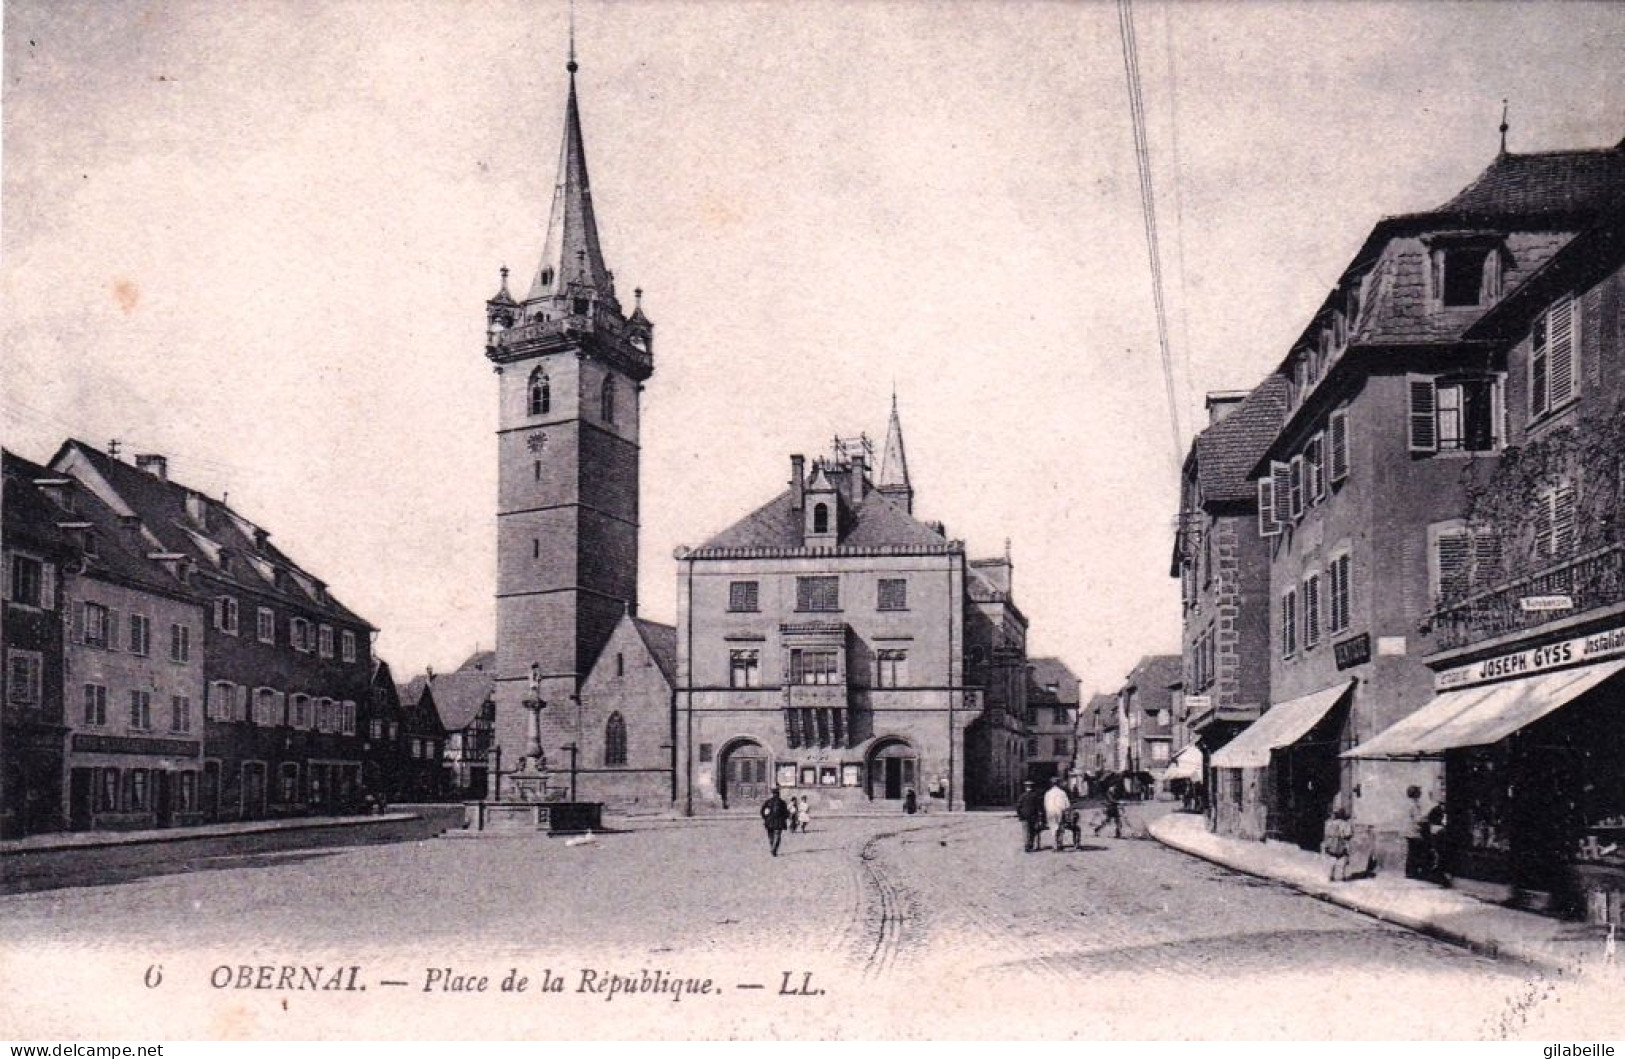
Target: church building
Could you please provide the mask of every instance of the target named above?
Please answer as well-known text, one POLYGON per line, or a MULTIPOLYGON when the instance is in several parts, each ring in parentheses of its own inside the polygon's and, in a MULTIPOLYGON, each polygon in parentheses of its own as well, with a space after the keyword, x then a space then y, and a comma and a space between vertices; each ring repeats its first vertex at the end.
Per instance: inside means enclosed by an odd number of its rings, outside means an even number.
MULTIPOLYGON (((536 755, 531 736, 533 717, 540 720, 540 766, 557 777, 569 771, 581 797, 602 801, 645 800, 660 791, 670 804, 670 693, 635 696, 637 703, 657 703, 649 717, 630 707, 598 714, 584 699, 584 683, 628 621, 640 642, 669 640, 672 630, 637 619, 640 401, 644 385, 653 373, 652 324, 640 308, 641 290, 627 314, 601 248, 590 187, 576 88, 577 65, 572 44, 562 145, 551 212, 539 263, 520 299, 511 294, 505 267, 500 291, 487 302, 487 357, 496 370, 499 391, 497 628, 494 666, 495 742, 488 796, 504 797, 503 779, 536 755), (610 750, 612 720, 621 732, 610 750)), ((636 645, 628 640, 609 656, 621 660, 620 682, 636 645)))

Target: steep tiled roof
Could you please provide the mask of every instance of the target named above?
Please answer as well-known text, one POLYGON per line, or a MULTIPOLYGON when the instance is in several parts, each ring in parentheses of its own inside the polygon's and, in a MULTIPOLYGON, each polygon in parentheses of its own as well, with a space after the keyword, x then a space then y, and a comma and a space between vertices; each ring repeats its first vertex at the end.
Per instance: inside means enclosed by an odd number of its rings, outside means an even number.
POLYGON ((14 540, 26 540, 34 547, 49 547, 61 555, 72 550, 66 533, 57 527, 66 515, 34 483, 35 479, 60 477, 48 470, 9 451, 3 451, 3 470, 6 478, 3 515, 4 535, 8 543, 14 540))
POLYGON ((187 496, 197 492, 125 463, 79 441, 69 439, 52 463, 58 465, 73 454, 84 460, 140 518, 144 527, 157 537, 166 551, 186 556, 213 576, 260 594, 290 601, 304 608, 354 624, 372 627, 329 595, 316 592, 315 579, 267 540, 256 540, 253 525, 219 500, 202 498, 211 515, 208 530, 196 527, 187 510, 187 496), (230 550, 239 560, 228 571, 220 568, 212 543, 230 550), (279 568, 287 573, 279 587, 261 571, 279 568))
MULTIPOLYGON (((948 543, 943 536, 916 519, 900 506, 881 493, 872 491, 852 509, 842 504, 843 524, 846 528, 840 542, 842 547, 868 547, 885 546, 941 549, 948 543)), ((702 544, 698 550, 748 548, 793 549, 803 547, 803 514, 792 508, 792 493, 787 489, 772 500, 702 544)))
POLYGON ((669 683, 674 683, 675 677, 677 650, 677 635, 675 627, 634 617, 633 622, 656 664, 669 683))
POLYGON ((1028 662, 1034 682, 1041 690, 1054 683, 1057 687, 1055 697, 1058 701, 1066 703, 1077 703, 1079 696, 1079 679, 1061 659, 1052 657, 1029 658, 1028 662))
POLYGON ((477 671, 494 672, 495 666, 495 650, 479 650, 470 656, 459 668, 459 672, 477 671))
POLYGON ((402 697, 404 703, 410 708, 414 705, 421 705, 426 691, 446 731, 458 731, 466 728, 480 718, 483 707, 494 695, 494 681, 489 674, 477 671, 445 673, 435 674, 432 679, 422 675, 414 677, 409 683, 402 697))
POLYGON ((1625 153, 1617 148, 1559 151, 1524 154, 1502 153, 1472 183, 1440 207, 1437 212, 1491 218, 1528 218, 1536 216, 1590 213, 1601 207, 1625 182, 1625 153))
POLYGON ((1271 374, 1264 379, 1235 410, 1218 423, 1200 432, 1195 443, 1198 478, 1203 499, 1207 503, 1250 500, 1255 496, 1249 473, 1276 435, 1286 417, 1289 385, 1283 375, 1271 374))

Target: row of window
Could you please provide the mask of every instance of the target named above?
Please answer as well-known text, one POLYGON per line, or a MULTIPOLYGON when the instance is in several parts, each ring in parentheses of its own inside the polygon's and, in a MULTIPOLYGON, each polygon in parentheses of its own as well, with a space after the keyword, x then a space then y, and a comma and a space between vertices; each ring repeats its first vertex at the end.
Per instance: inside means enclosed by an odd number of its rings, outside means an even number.
MULTIPOLYGON (((108 689, 103 684, 87 683, 82 686, 82 724, 88 728, 106 728, 109 722, 108 689)), ((152 692, 141 689, 131 689, 128 700, 128 730, 147 733, 156 730, 152 692)), ((187 695, 171 695, 165 725, 169 733, 185 734, 194 731, 194 723, 191 700, 187 695)))
MULTIPOLYGON (((1052 756, 1059 757, 1069 757, 1071 753, 1071 742, 1069 738, 1063 737, 1055 737, 1052 741, 1052 756)), ((1035 757, 1041 754, 1041 742, 1039 737, 1028 737, 1026 744, 1026 753, 1028 757, 1035 757)))
MULTIPOLYGON (((1433 568, 1433 592, 1436 599, 1446 597, 1457 598, 1491 588, 1503 575, 1503 549, 1501 536, 1490 527, 1457 525, 1432 528, 1433 568)), ((1571 483, 1563 483, 1540 491, 1535 497, 1531 520, 1533 553, 1539 559, 1559 559, 1572 555, 1576 550, 1579 529, 1576 489, 1571 483)))
MULTIPOLYGON (((845 683, 839 649, 797 649, 790 649, 787 679, 791 685, 836 685, 845 683)), ((894 648, 875 651, 875 687, 908 687, 908 651, 894 648)), ((756 647, 730 650, 730 688, 755 688, 761 686, 761 650, 756 647)))
MULTIPOLYGON (((101 774, 94 782, 97 811, 105 813, 128 812, 146 812, 155 808, 152 773, 159 771, 140 768, 121 769, 112 767, 103 767, 96 770, 101 774)), ((173 810, 180 813, 195 812, 198 807, 198 783, 196 771, 182 771, 175 774, 176 782, 172 790, 173 810)))
MULTIPOLYGON (((288 619, 287 643, 293 650, 305 653, 315 653, 325 659, 332 659, 335 653, 334 628, 326 623, 316 624, 302 617, 294 616, 288 619)), ((238 600, 228 595, 215 598, 214 609, 214 625, 217 630, 235 636, 240 634, 240 609, 238 600)), ((256 609, 256 638, 259 643, 273 645, 277 642, 277 625, 275 612, 272 608, 261 606, 256 609)), ((344 662, 352 663, 357 660, 357 640, 355 632, 342 629, 339 633, 339 654, 344 662)))
MULTIPOLYGON (((546 415, 551 413, 551 383, 544 370, 538 366, 529 378, 527 405, 528 414, 532 416, 546 415)), ((614 424, 616 416, 616 388, 613 376, 608 376, 603 381, 600 391, 600 415, 604 422, 614 424)))
MULTIPOLYGON (((109 650, 122 650, 138 656, 148 656, 151 652, 152 631, 150 618, 144 614, 132 613, 122 622, 119 612, 99 603, 84 600, 79 609, 79 640, 83 645, 109 650)), ((168 657, 172 662, 184 664, 190 661, 190 627, 180 623, 171 623, 167 648, 168 657)))
POLYGON ((206 709, 209 720, 250 723, 263 727, 285 726, 297 729, 352 735, 356 734, 357 708, 353 701, 311 696, 300 693, 287 694, 270 688, 255 689, 219 680, 210 685, 206 709))
POLYGON ((1267 537, 1279 535, 1288 522, 1302 518, 1309 506, 1325 501, 1329 497, 1332 486, 1347 479, 1350 472, 1347 409, 1336 409, 1329 415, 1326 430, 1314 432, 1302 451, 1285 462, 1271 461, 1269 475, 1258 480, 1258 517, 1260 534, 1267 537))
MULTIPOLYGON (((840 580, 838 576, 816 575, 796 578, 798 611, 840 611, 840 580)), ((880 611, 903 611, 908 609, 908 583, 906 578, 880 578, 877 583, 876 609, 880 611)), ((752 581, 730 581, 728 611, 733 612, 757 612, 760 608, 760 582, 752 581)))
POLYGON ((1300 586, 1287 590, 1281 597, 1280 622, 1280 647, 1283 658, 1292 658, 1301 650, 1307 651, 1319 647, 1324 635, 1337 635, 1346 631, 1351 625, 1351 555, 1345 551, 1332 557, 1324 576, 1318 571, 1305 575, 1300 586))

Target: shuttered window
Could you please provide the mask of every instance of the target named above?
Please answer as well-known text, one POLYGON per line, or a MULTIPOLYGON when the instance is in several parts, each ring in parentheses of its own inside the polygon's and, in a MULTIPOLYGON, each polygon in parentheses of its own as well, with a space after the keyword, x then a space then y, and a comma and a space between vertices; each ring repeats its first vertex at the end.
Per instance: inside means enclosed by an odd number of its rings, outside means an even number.
POLYGON ((1299 455, 1292 458, 1289 464, 1289 476, 1290 514, 1293 519, 1301 518, 1304 512, 1305 477, 1303 456, 1299 455))
POLYGON ((1292 517, 1291 502, 1292 491, 1290 465, 1286 463, 1272 461, 1270 466, 1276 516, 1283 526, 1292 517))
POLYGON ((1351 556, 1346 552, 1333 557, 1328 570, 1329 587, 1328 596, 1328 626, 1331 633, 1336 634, 1347 630, 1351 624, 1350 613, 1351 586, 1350 582, 1351 568, 1351 556))
POLYGON ((1435 575, 1434 593, 1436 599, 1460 599, 1491 587, 1499 578, 1501 545, 1499 537, 1489 529, 1455 528, 1438 533, 1435 540, 1435 575))
POLYGON ((797 609, 803 611, 839 611, 839 578, 834 576, 797 577, 797 609))
POLYGON ((1328 476, 1331 483, 1340 483, 1348 477, 1350 468, 1347 411, 1342 408, 1331 413, 1328 423, 1327 439, 1328 445, 1328 476))
POLYGON ((753 612, 759 610, 759 581, 732 581, 729 586, 729 612, 753 612))
POLYGON ((1577 396, 1578 378, 1575 370, 1576 336, 1579 331, 1578 306, 1572 297, 1566 296, 1537 318, 1532 328, 1529 364, 1530 380, 1530 416, 1535 417, 1560 408, 1577 396))
POLYGON ((1437 414, 1437 398, 1434 379, 1413 376, 1408 379, 1409 403, 1409 450, 1414 453, 1428 453, 1437 451, 1438 445, 1437 414))
POLYGON ((1306 650, 1317 646, 1321 638, 1321 577, 1317 572, 1305 578, 1303 584, 1302 606, 1303 612, 1303 644, 1306 650))
POLYGON ((1281 525, 1275 509, 1273 482, 1269 476, 1257 481, 1258 495, 1258 525, 1260 535, 1266 537, 1280 535, 1281 525))
POLYGON ((1326 496, 1325 440, 1323 433, 1316 433, 1305 447, 1304 458, 1306 479, 1305 488, 1307 503, 1320 503, 1326 496))
POLYGON ((1572 554, 1576 541, 1576 500, 1574 486, 1564 485, 1543 492, 1537 499, 1535 518, 1535 550, 1537 555, 1545 557, 1564 557, 1572 554))
POLYGON ((1297 651, 1297 591, 1293 588, 1282 595, 1281 602, 1281 650, 1283 658, 1291 658, 1297 651))

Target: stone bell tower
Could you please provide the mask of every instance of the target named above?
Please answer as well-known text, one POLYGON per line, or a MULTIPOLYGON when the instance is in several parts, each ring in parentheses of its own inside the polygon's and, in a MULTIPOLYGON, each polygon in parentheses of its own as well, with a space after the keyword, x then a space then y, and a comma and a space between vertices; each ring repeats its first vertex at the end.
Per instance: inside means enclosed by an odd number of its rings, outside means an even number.
POLYGON ((513 772, 531 752, 531 709, 541 701, 541 744, 548 768, 561 769, 560 751, 575 731, 579 684, 623 613, 637 611, 640 392, 653 371, 652 325, 637 303, 626 316, 601 250, 588 176, 575 83, 577 68, 572 40, 562 146, 542 256, 523 299, 512 297, 505 268, 500 291, 487 302, 487 356, 498 374, 500 412, 497 444, 499 461, 496 662, 496 741, 502 757, 492 772, 513 772))

